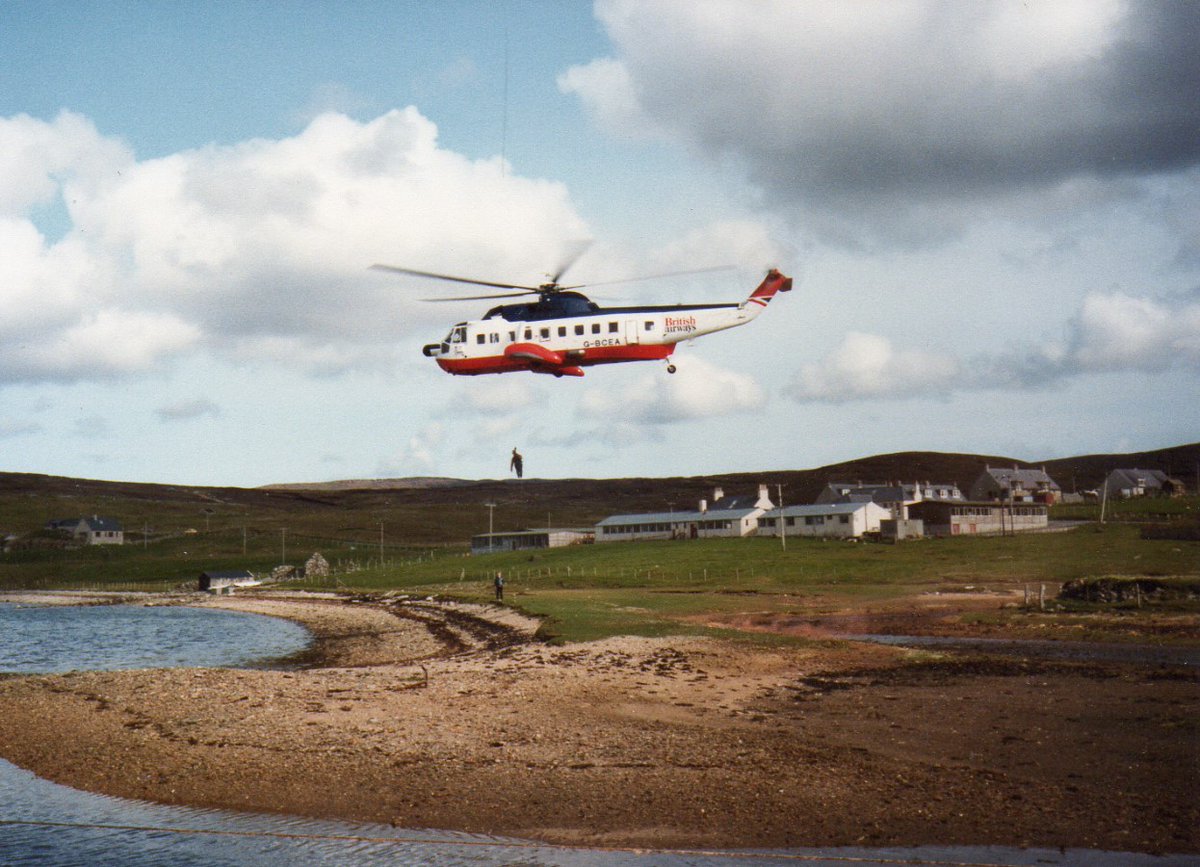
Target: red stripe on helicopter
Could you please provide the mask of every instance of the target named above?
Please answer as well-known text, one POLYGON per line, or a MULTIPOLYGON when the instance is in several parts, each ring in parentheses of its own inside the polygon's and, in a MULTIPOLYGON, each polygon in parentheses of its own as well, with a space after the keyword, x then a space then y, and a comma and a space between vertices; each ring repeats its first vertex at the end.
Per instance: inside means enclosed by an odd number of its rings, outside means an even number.
POLYGON ((581 367, 617 362, 665 359, 673 353, 676 344, 652 345, 627 345, 589 348, 585 350, 553 351, 536 344, 513 344, 505 349, 505 354, 475 358, 436 358, 437 364, 447 372, 459 375, 476 375, 526 370, 577 376, 582 375, 581 367))

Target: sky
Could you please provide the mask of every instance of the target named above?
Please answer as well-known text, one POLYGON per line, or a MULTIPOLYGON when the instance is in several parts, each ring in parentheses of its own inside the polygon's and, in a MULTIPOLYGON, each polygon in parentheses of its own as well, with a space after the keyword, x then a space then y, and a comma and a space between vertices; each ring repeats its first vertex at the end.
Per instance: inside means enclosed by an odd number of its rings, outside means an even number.
POLYGON ((482 0, 343 2, 0 0, 0 471, 178 484, 233 486, 399 476, 505 477, 512 447, 523 452, 527 477, 654 477, 811 468, 868 455, 913 450, 981 453, 1027 460, 1156 449, 1200 440, 1200 4, 1150 0, 800 2, 796 0, 482 0), (795 280, 754 323, 679 346, 673 377, 659 361, 590 368, 582 379, 521 373, 454 378, 420 354, 456 322, 482 316, 490 302, 428 303, 425 298, 462 289, 369 269, 374 262, 521 285, 539 283, 588 240, 564 281, 583 284, 725 265, 729 270, 596 287, 594 300, 620 304, 742 301, 774 266, 795 280))

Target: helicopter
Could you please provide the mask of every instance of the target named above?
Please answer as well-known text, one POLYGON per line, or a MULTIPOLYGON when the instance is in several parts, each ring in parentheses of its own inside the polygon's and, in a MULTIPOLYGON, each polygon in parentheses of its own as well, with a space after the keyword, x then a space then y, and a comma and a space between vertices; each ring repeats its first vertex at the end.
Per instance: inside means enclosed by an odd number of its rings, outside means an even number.
MULTIPOLYGON (((576 290, 601 284, 561 285, 559 281, 578 254, 537 287, 461 277, 382 264, 371 265, 372 269, 411 276, 508 290, 501 293, 426 299, 430 301, 463 301, 536 296, 536 300, 494 306, 480 319, 456 323, 442 341, 425 345, 422 353, 453 375, 475 375, 524 371, 561 376, 583 377, 585 366, 652 360, 666 360, 668 374, 677 372, 670 358, 679 342, 742 325, 757 317, 777 293, 792 290, 792 279, 773 269, 747 298, 740 302, 642 306, 601 306, 576 290)), ((653 279, 723 269, 711 268, 633 279, 653 279)))

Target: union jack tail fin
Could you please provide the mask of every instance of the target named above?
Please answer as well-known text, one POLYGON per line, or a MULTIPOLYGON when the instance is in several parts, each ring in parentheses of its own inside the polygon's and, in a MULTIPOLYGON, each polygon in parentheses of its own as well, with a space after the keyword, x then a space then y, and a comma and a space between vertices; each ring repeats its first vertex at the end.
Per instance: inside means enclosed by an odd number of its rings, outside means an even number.
POLYGON ((792 287, 792 278, 785 276, 776 269, 771 269, 763 281, 748 299, 748 303, 753 303, 765 308, 771 299, 778 292, 790 291, 792 287))

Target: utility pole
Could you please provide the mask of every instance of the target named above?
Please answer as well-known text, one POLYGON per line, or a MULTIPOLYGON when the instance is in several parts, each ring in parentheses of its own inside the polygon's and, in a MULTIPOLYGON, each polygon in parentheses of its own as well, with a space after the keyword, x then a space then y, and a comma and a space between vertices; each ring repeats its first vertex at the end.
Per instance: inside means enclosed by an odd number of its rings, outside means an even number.
POLYGON ((782 484, 777 484, 778 509, 779 513, 778 524, 780 532, 781 544, 781 549, 786 551, 786 527, 783 512, 782 484))
POLYGON ((384 523, 381 519, 380 524, 379 552, 380 554, 380 566, 382 569, 384 554, 384 523))
POLYGON ((496 504, 491 502, 483 504, 489 508, 489 518, 488 545, 489 553, 494 547, 494 537, 493 533, 494 521, 494 511, 496 504))
POLYGON ((281 565, 286 565, 286 528, 281 528, 281 565))

